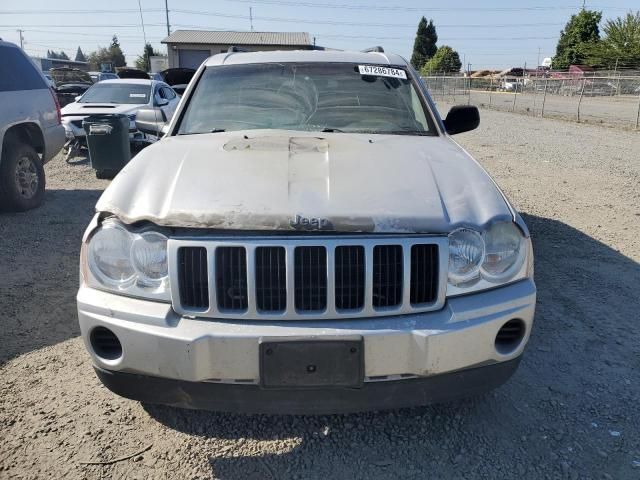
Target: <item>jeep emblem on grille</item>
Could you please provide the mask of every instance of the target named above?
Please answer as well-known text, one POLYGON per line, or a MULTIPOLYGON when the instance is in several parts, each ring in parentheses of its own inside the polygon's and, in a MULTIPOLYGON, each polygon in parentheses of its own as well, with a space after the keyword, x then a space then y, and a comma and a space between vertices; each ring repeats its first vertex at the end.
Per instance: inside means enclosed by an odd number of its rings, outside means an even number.
POLYGON ((290 220, 290 224, 293 228, 301 230, 329 230, 333 228, 332 223, 328 219, 319 217, 305 217, 298 214, 294 218, 290 220))

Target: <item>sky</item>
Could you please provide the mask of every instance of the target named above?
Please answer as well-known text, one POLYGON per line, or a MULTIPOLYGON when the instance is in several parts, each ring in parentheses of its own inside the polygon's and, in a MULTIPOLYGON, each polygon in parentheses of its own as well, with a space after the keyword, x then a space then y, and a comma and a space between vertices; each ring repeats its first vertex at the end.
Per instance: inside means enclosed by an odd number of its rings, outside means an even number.
MULTIPOLYGON (((443 1, 403 0, 168 0, 171 31, 179 29, 237 30, 251 30, 250 13, 251 8, 254 31, 308 31, 318 45, 332 48, 357 50, 380 44, 388 51, 410 58, 418 22, 422 16, 435 20, 439 46, 448 45, 458 51, 465 65, 471 69, 533 66, 544 58, 553 56, 559 33, 570 17, 582 7, 582 2, 575 0, 536 0, 532 3, 494 0, 474 1, 452 0, 443 1)), ((112 35, 117 34, 129 65, 142 53, 145 37, 159 52, 166 53, 166 46, 159 42, 166 37, 165 0, 140 0, 142 20, 137 0, 0 0, 0 39, 20 44, 18 29, 23 29, 24 49, 32 56, 46 56, 46 50, 64 50, 73 60, 78 46, 87 54, 101 46, 109 46, 112 35)), ((640 8, 637 0, 600 0, 586 3, 586 8, 603 11, 603 20, 624 15, 628 10, 640 8)))

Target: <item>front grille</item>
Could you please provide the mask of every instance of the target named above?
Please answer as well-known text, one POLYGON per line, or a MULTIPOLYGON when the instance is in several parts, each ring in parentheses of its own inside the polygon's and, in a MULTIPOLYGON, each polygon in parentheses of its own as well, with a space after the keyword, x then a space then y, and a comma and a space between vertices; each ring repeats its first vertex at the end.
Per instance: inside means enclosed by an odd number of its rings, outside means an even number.
POLYGON ((325 247, 315 246, 296 247, 294 268, 295 274, 295 306, 298 311, 312 311, 325 310, 327 303, 327 274, 326 251, 325 247))
POLYGON ((437 285, 439 269, 437 259, 437 246, 428 244, 418 244, 411 247, 411 271, 410 300, 411 304, 420 304, 433 302, 436 298, 437 294, 437 285))
POLYGON ((368 237, 347 236, 343 238, 323 237, 319 246, 319 237, 261 237, 237 239, 172 239, 169 243, 169 256, 171 260, 172 282, 174 309, 180 314, 219 318, 270 319, 356 318, 421 312, 440 308, 444 302, 443 277, 446 273, 446 254, 447 238, 433 237, 374 238, 368 237), (215 298, 211 305, 208 298, 215 298))
POLYGON ((246 310, 248 306, 247 285, 246 258, 246 252, 244 247, 220 247, 216 249, 216 286, 217 302, 219 310, 246 310))
POLYGON ((282 247, 257 247, 255 255, 255 273, 256 295, 256 302, 258 310, 272 312, 280 312, 285 310, 287 298, 286 291, 286 267, 285 258, 286 250, 282 247))
POLYGON ((374 256, 373 269, 373 306, 379 308, 392 307, 400 304, 402 296, 403 287, 402 283, 403 277, 403 253, 401 245, 384 245, 375 247, 373 252, 374 256))
POLYGON ((180 302, 185 307, 193 309, 207 309, 209 305, 207 255, 207 250, 203 247, 183 247, 178 250, 178 271, 180 302))
POLYGON ((335 299, 336 309, 341 310, 359 309, 363 307, 364 303, 365 281, 365 270, 364 247, 360 246, 338 246, 335 251, 335 299))

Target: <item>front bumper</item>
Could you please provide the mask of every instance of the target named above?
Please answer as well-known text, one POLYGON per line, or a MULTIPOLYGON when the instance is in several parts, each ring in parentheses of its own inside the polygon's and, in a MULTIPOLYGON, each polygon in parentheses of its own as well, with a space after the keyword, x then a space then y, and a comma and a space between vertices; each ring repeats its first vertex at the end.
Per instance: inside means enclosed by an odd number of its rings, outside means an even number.
POLYGON ((158 403, 177 407, 239 413, 280 414, 329 414, 391 409, 426 405, 481 394, 499 386, 508 380, 517 368, 521 357, 512 360, 435 376, 384 382, 366 382, 362 388, 287 390, 266 390, 254 385, 240 385, 203 382, 191 382, 105 370, 95 367, 96 375, 108 389, 123 397, 148 403, 158 403))
MULTIPOLYGON (((65 131, 65 136, 68 140, 73 139, 79 139, 84 140, 86 137, 86 132, 82 126, 76 126, 71 120, 67 120, 64 116, 62 121, 65 131)), ((136 133, 137 129, 135 121, 130 119, 129 130, 130 135, 136 133)), ((84 118, 73 117, 73 121, 83 120, 84 118)))
POLYGON ((143 401, 166 403, 186 407, 258 412, 323 413, 416 405, 472 393, 482 387, 493 388, 506 380, 515 369, 530 334, 535 308, 536 290, 532 280, 524 280, 501 288, 449 299, 442 310, 413 315, 364 319, 317 321, 226 321, 180 317, 168 304, 119 296, 82 286, 78 294, 78 312, 82 337, 104 384, 118 394, 143 401), (318 401, 306 404, 307 397, 300 390, 268 391, 260 388, 259 343, 268 338, 306 339, 343 338, 361 336, 364 342, 364 387, 356 392, 351 389, 316 390, 318 401), (116 361, 98 357, 90 344, 90 332, 100 325, 115 333, 122 345, 123 354, 116 361), (496 351, 495 340, 498 331, 508 320, 521 319, 526 327, 523 340, 507 353, 496 351))

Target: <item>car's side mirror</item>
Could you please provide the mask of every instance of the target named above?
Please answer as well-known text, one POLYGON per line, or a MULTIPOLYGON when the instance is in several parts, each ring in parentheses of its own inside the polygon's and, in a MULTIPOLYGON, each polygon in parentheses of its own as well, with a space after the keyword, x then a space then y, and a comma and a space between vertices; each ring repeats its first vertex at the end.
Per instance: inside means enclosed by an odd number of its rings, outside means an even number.
POLYGON ((444 121, 444 125, 448 134, 452 135, 473 130, 478 127, 480 120, 480 116, 477 107, 466 105, 459 105, 451 108, 444 121))
POLYGON ((159 137, 163 136, 163 129, 167 124, 168 120, 165 113, 162 109, 155 107, 157 108, 141 108, 136 113, 136 128, 141 132, 159 137))
POLYGON ((158 98, 156 102, 157 106, 160 107, 165 106, 169 104, 169 102, 168 100, 163 98, 158 98))

